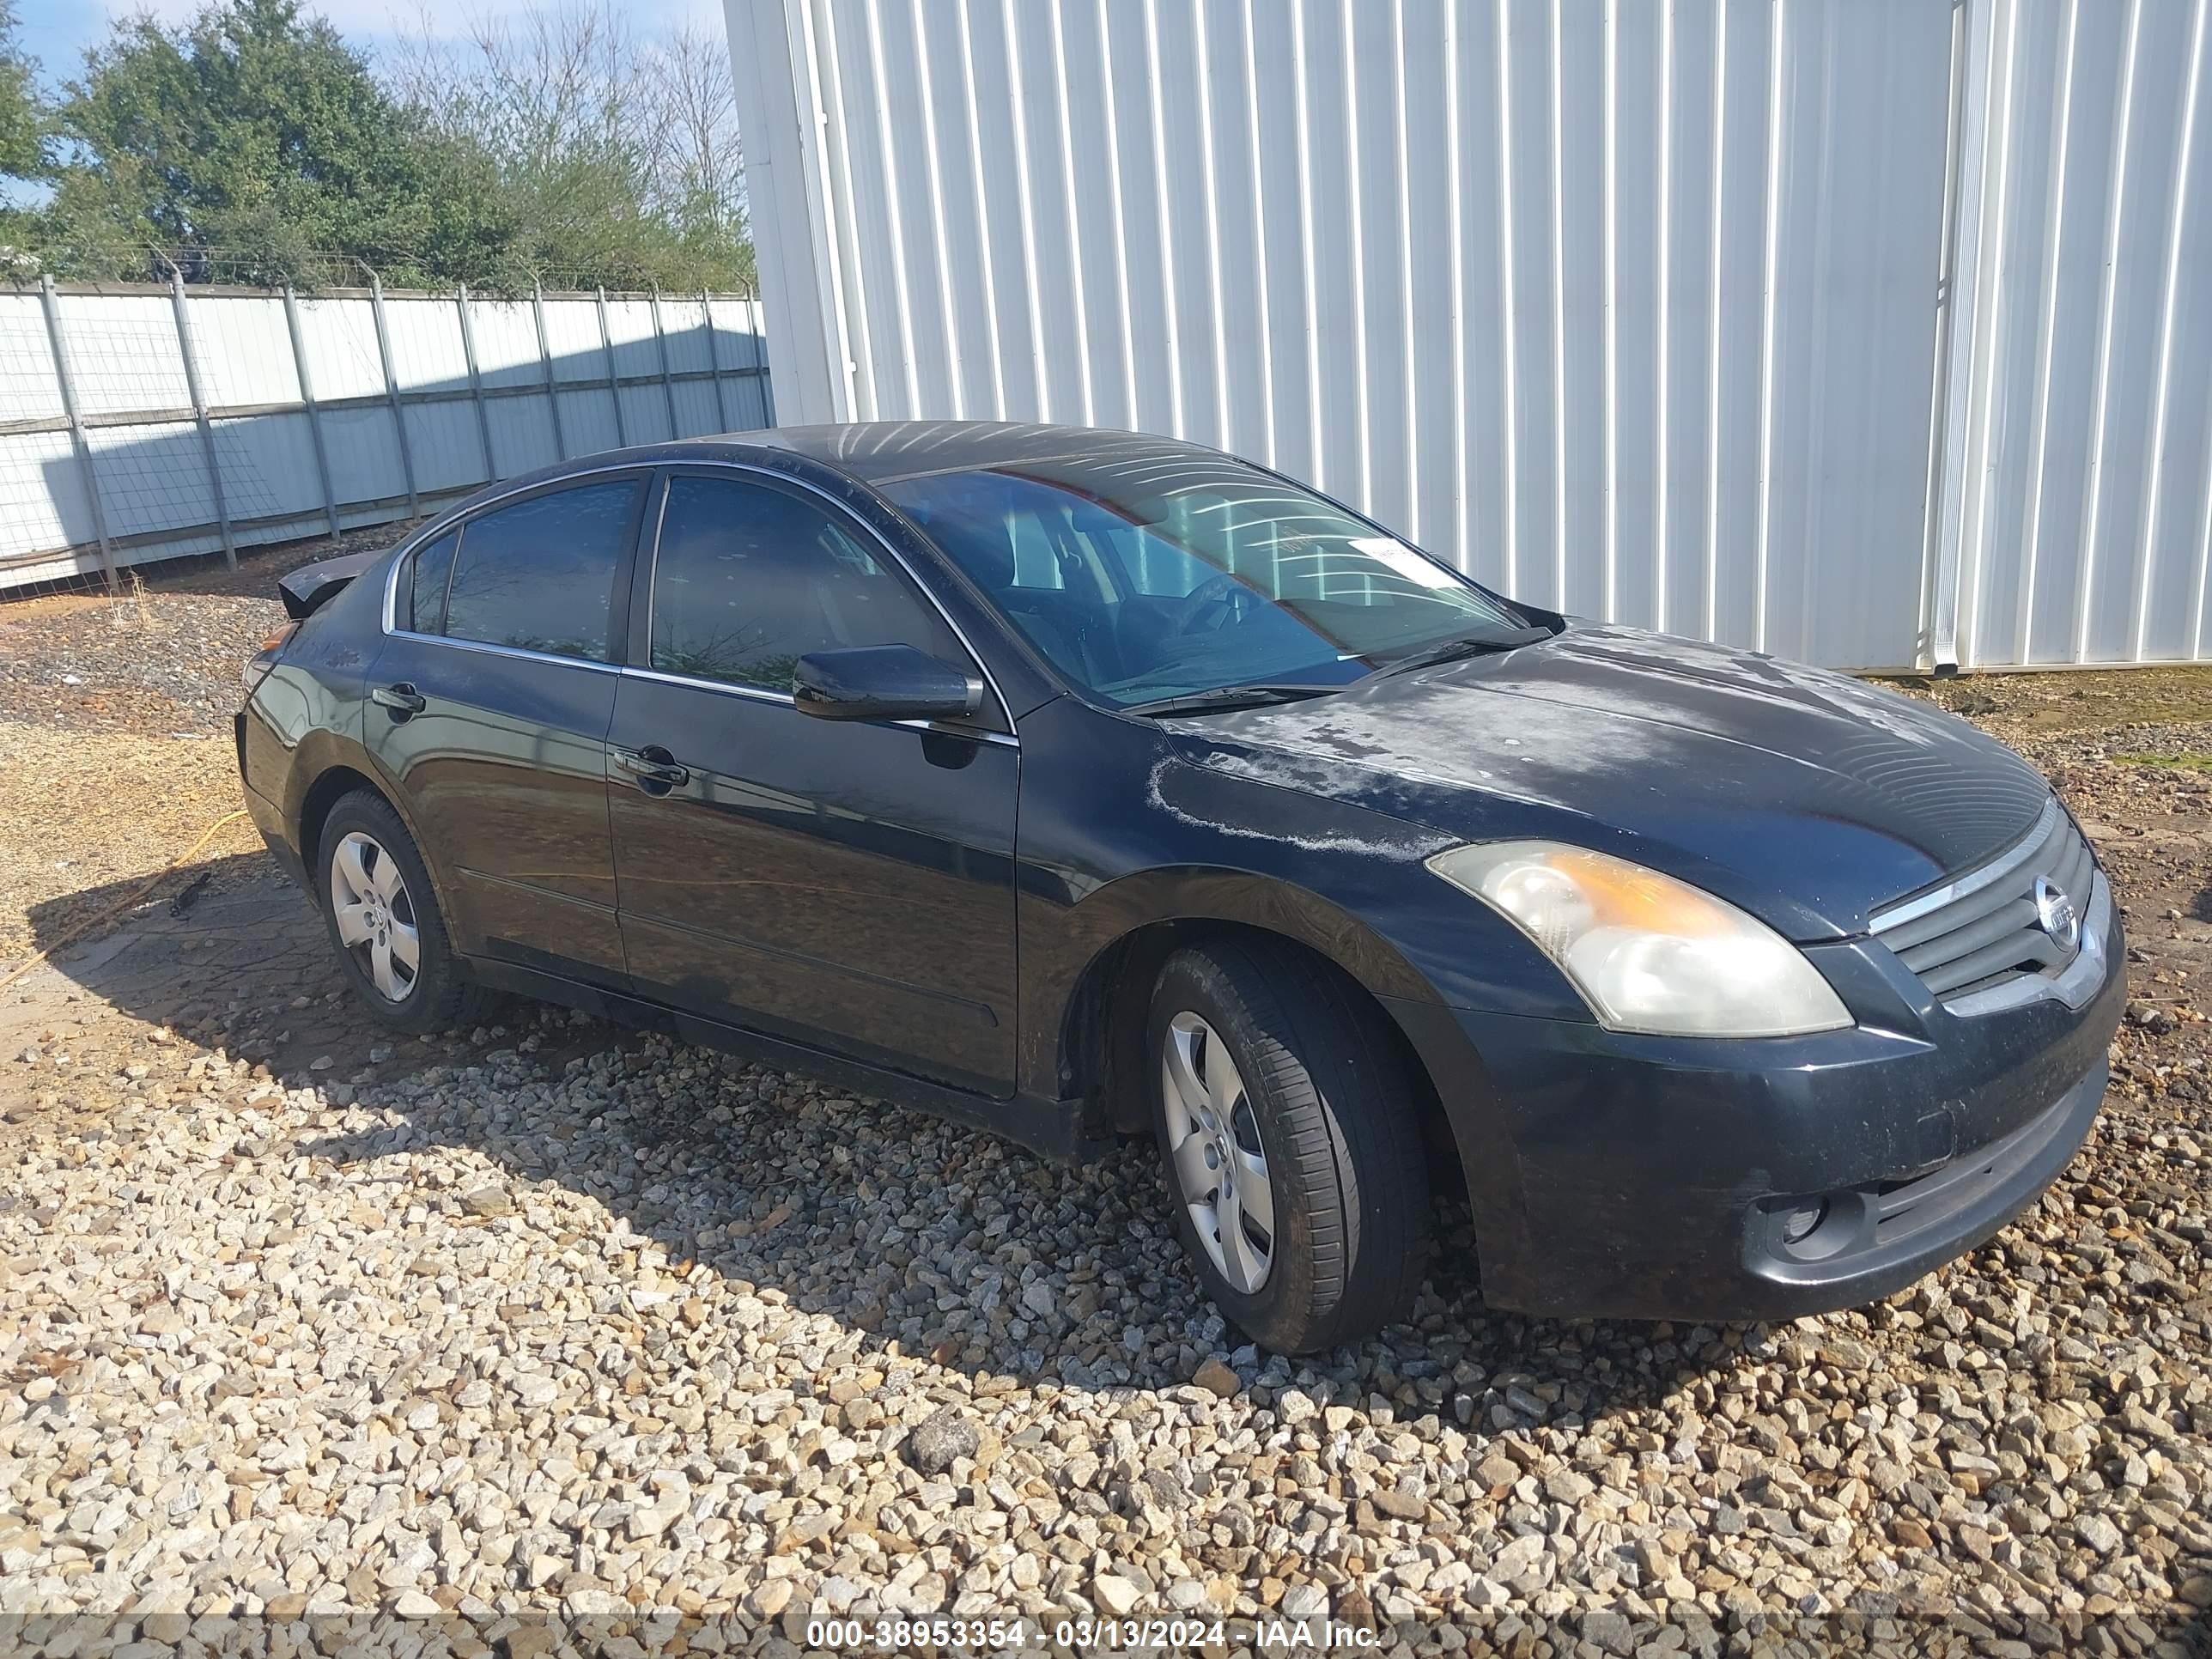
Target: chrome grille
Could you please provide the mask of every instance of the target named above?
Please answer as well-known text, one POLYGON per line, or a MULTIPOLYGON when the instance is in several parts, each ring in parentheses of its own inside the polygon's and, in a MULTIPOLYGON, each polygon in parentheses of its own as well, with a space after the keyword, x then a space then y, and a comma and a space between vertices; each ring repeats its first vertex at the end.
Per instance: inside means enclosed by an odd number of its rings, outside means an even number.
POLYGON ((1927 892, 1888 907, 1872 917, 1872 931, 1953 1012, 1980 1012, 2027 1000, 2041 989, 2035 984, 2019 985, 2020 994, 2001 994, 2023 981, 2057 981, 2085 954, 2101 951, 2110 901, 2086 841, 2053 798, 2027 836, 1986 863, 1927 892), (2069 899, 2079 924, 2075 941, 2055 937, 2041 925, 2036 896, 2039 879, 2069 899))

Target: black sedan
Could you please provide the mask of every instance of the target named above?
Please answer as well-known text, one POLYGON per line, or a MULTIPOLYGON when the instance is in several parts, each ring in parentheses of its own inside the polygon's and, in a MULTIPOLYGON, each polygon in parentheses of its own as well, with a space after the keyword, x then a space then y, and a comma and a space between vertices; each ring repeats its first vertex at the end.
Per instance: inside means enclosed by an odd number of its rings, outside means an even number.
POLYGON ((811 1071, 1076 1158, 1149 1126, 1194 1270, 1236 1323, 1278 1350, 1325 1348, 1407 1316, 1424 1273, 1432 1188, 1464 1177, 1489 1304, 1547 1315, 1729 1319, 1790 1316, 1881 1297, 1990 1235, 2051 1182, 2091 1127, 2124 992, 2115 902, 2080 830, 2035 770, 1959 720, 1865 684, 1747 653, 1582 621, 1503 598, 1310 489, 1216 452, 1151 437, 1037 426, 919 423, 775 431, 592 456, 482 491, 387 553, 308 568, 284 583, 293 624, 251 665, 238 744, 247 801, 269 843, 313 898, 368 1008, 403 1031, 448 1028, 489 991, 542 996, 811 1071))

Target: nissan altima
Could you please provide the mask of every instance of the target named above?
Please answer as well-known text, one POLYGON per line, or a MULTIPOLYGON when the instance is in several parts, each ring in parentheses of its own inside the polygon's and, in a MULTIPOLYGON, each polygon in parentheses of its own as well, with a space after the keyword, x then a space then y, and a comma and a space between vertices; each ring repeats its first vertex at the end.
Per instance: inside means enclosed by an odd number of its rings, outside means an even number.
POLYGON ((386 552, 309 566, 283 583, 290 622, 250 664, 237 754, 254 820, 314 904, 368 1012, 404 1032, 449 1028, 494 992, 546 998, 800 1068, 1075 1159, 1149 1130, 1194 1272, 1237 1325, 1279 1351, 1324 1349, 1406 1316, 1428 1266, 1431 1188, 1465 1187, 1487 1304, 1550 1316, 1773 1319, 1881 1298, 1990 1235, 2054 1179, 2094 1122, 2124 991, 2118 909, 2089 844, 2038 772, 1956 718, 1867 684, 1751 653, 1593 623, 1497 594, 1364 516, 1260 465, 1157 437, 1034 425, 909 423, 778 430, 598 454, 485 489, 386 552))

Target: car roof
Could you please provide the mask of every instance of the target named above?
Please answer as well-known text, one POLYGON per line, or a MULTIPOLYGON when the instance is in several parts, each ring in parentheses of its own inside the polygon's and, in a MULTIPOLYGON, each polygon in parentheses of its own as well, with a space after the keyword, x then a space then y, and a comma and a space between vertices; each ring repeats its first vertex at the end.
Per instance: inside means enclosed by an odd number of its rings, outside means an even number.
POLYGON ((1149 434, 1054 424, 969 421, 908 421, 781 427, 692 441, 777 449, 828 465, 872 484, 931 474, 1076 459, 1111 465, 1217 458, 1215 451, 1149 434))
POLYGON ((401 546, 421 541, 452 522, 497 501, 588 474, 624 468, 749 459, 771 465, 770 455, 787 458, 783 470, 842 476, 866 488, 936 474, 1074 461, 1101 470, 1130 470, 1157 481, 1170 471, 1243 465, 1212 448, 1154 434, 1048 423, 909 421, 791 426, 684 438, 571 457, 530 472, 489 482, 441 513, 401 546))

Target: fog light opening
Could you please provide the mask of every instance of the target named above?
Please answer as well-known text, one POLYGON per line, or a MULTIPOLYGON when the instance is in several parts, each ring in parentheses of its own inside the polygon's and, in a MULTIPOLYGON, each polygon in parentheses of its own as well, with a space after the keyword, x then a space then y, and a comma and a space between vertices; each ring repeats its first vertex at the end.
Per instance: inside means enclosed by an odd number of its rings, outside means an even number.
POLYGON ((1798 1245, 1814 1231, 1828 1216, 1830 1206, 1826 1198, 1821 1197, 1805 1203, 1784 1216, 1782 1224, 1783 1243, 1792 1247, 1798 1245))
POLYGON ((1864 1194, 1855 1189, 1837 1189, 1827 1193, 1772 1198, 1761 1201, 1763 1246, 1772 1255, 1801 1263, 1818 1262, 1871 1243, 1874 1218, 1864 1194))

